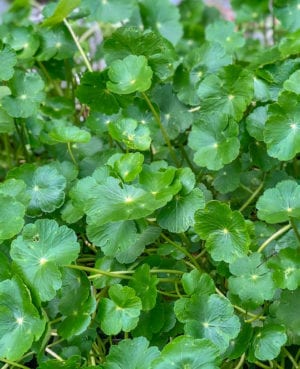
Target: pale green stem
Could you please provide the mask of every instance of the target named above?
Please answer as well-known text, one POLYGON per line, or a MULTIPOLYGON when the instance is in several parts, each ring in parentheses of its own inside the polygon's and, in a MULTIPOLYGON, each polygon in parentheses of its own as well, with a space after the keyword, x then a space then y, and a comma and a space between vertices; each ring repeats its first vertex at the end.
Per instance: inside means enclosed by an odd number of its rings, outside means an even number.
POLYGON ((286 232, 292 227, 291 224, 287 224, 287 225, 281 228, 267 239, 259 248, 259 249, 256 251, 260 253, 261 252, 274 240, 286 232))
MULTIPOLYGON (((64 266, 73 269, 75 269, 92 273, 95 275, 99 275, 100 276, 102 275, 110 277, 125 279, 133 279, 131 278, 133 277, 120 274, 114 273, 116 272, 111 272, 105 271, 98 269, 88 267, 75 265, 66 265, 64 266)), ((94 275, 93 278, 95 278, 94 275)))
POLYGON ((240 207, 239 211, 241 212, 248 207, 248 206, 258 195, 263 188, 264 184, 264 182, 263 180, 257 189, 256 189, 244 204, 240 207))
POLYGON ((77 37, 74 32, 70 24, 67 20, 68 19, 64 19, 64 23, 65 25, 68 29, 76 45, 76 46, 80 53, 89 72, 93 72, 93 70, 91 65, 86 55, 79 42, 77 37))
POLYGON ((73 162, 77 167, 78 165, 78 164, 75 158, 71 147, 71 143, 69 141, 67 144, 68 151, 71 158, 73 162))
POLYGON ((244 352, 240 358, 239 362, 237 364, 233 369, 240 369, 242 367, 245 360, 245 354, 244 352))
POLYGON ((9 364, 10 366, 14 366, 20 368, 26 369, 30 369, 30 368, 26 366, 13 361, 8 360, 3 358, 0 358, 0 362, 3 362, 9 364))
POLYGON ((290 220, 290 223, 296 236, 296 237, 300 243, 300 236, 299 232, 297 228, 297 225, 295 223, 293 218, 288 219, 290 220))
POLYGON ((283 351, 287 357, 288 357, 292 364, 295 369, 298 369, 299 367, 299 366, 293 357, 288 350, 284 347, 283 346, 283 351))
POLYGON ((63 362, 64 360, 57 354, 48 347, 46 347, 45 351, 51 356, 58 360, 58 361, 63 362))

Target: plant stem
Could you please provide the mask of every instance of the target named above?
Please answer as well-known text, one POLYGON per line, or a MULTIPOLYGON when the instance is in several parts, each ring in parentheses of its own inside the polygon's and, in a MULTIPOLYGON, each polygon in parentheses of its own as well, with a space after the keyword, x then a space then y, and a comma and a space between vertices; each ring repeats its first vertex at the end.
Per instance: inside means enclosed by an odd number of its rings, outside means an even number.
POLYGON ((179 145, 181 153, 186 162, 193 172, 194 173, 196 174, 197 172, 193 164, 188 156, 184 147, 182 144, 179 145))
POLYGON ((288 219, 290 220, 290 223, 297 238, 300 243, 300 234, 295 223, 294 219, 292 218, 288 219))
POLYGON ((245 358, 245 354, 244 352, 240 358, 239 362, 237 364, 233 369, 240 369, 243 365, 245 358))
POLYGON ((62 362, 64 361, 62 358, 48 347, 46 347, 45 351, 50 355, 59 361, 62 362))
POLYGON ((292 364, 295 369, 298 369, 299 367, 297 363, 293 357, 288 350, 284 347, 283 346, 283 351, 287 357, 288 357, 292 364))
POLYGON ((55 90, 59 96, 63 96, 63 92, 61 88, 51 77, 44 65, 39 61, 37 61, 38 64, 41 70, 52 85, 55 90))
POLYGON ((264 181, 262 181, 258 188, 257 188, 247 200, 240 208, 239 211, 241 212, 248 207, 248 206, 257 196, 263 188, 264 184, 264 181))
POLYGON ((75 158, 71 147, 71 143, 69 141, 67 144, 68 151, 71 158, 73 162, 77 167, 78 165, 78 164, 75 158))
POLYGON ((1 358, 0 361, 8 364, 11 366, 14 366, 20 368, 26 369, 30 369, 30 368, 26 366, 13 361, 8 360, 3 358, 1 358))
MULTIPOLYGON (((125 279, 129 279, 127 280, 133 279, 133 277, 120 274, 113 272, 109 272, 98 269, 83 266, 75 265, 66 265, 64 266, 73 269, 75 269, 92 273, 95 275, 102 275, 110 277, 125 279)), ((94 278, 95 278, 95 276, 91 276, 94 278)))
POLYGON ((186 249, 175 242, 162 233, 161 236, 165 240, 172 245, 177 249, 187 256, 195 267, 200 271, 202 271, 201 267, 200 266, 194 256, 186 250, 186 249))
POLYGON ((257 251, 259 253, 263 251, 272 241, 286 232, 292 227, 291 224, 287 224, 272 235, 261 245, 257 251))
POLYGON ((172 146, 168 135, 162 123, 159 115, 155 109, 152 103, 145 92, 141 92, 142 95, 150 109, 159 127, 165 142, 167 145, 171 156, 176 166, 178 167, 180 166, 179 161, 178 161, 174 150, 172 146))
POLYGON ((65 17, 64 22, 65 26, 66 26, 70 33, 75 43, 77 48, 80 53, 87 68, 89 72, 93 72, 92 66, 91 65, 88 59, 79 42, 77 37, 74 32, 70 24, 65 17))
POLYGON ((256 362, 254 364, 264 369, 270 369, 271 367, 264 364, 258 361, 254 361, 256 362))
POLYGON ((5 150, 8 165, 8 169, 10 169, 12 166, 12 153, 10 144, 9 137, 7 133, 4 133, 3 135, 3 139, 5 150))

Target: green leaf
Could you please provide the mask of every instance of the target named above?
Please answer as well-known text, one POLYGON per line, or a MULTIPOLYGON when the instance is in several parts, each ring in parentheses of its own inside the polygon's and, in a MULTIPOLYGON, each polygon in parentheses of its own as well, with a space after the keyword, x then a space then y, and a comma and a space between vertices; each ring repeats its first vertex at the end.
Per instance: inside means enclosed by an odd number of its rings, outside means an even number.
POLYGON ((40 316, 38 311, 32 303, 30 294, 27 288, 18 278, 14 277, 13 279, 0 282, 0 357, 3 357, 9 360, 19 360, 31 347, 32 343, 40 338, 44 330, 45 322, 40 316))
POLYGON ((182 27, 179 21, 180 15, 178 9, 172 4, 167 0, 140 0, 141 12, 145 26, 158 32, 164 37, 174 44, 174 46, 178 42, 182 35, 182 27))
POLYGON ((185 195, 177 194, 172 201, 171 201, 164 207, 158 212, 157 219, 158 223, 162 228, 166 229, 170 232, 179 233, 185 232, 188 228, 194 225, 194 215, 196 210, 203 209, 205 205, 205 202, 203 192, 198 188, 194 188, 189 194, 185 195))
POLYGON ((146 338, 142 337, 138 337, 131 340, 127 339, 123 340, 117 345, 111 346, 110 351, 103 368, 106 369, 149 369, 152 362, 159 355, 159 351, 157 347, 153 346, 149 347, 149 343, 146 338))
POLYGON ((300 81, 300 71, 296 71, 290 75, 289 79, 284 82, 284 85, 283 85, 286 90, 293 92, 297 94, 300 94, 300 89, 299 85, 300 81))
POLYGON ((58 359, 52 360, 48 360, 40 364, 37 369, 79 369, 81 366, 80 357, 76 356, 73 356, 67 360, 61 361, 56 360, 58 359))
POLYGON ((275 16, 280 22, 284 28, 291 32, 295 31, 300 28, 299 12, 300 8, 298 0, 290 0, 284 1, 278 0, 274 2, 274 14, 275 16))
POLYGON ((280 95, 277 103, 271 106, 269 110, 268 118, 265 125, 264 134, 264 140, 267 145, 269 155, 284 161, 292 159, 296 154, 300 152, 300 109, 299 104, 300 98, 292 92, 285 92, 280 95))
POLYGON ((214 283, 212 279, 208 274, 202 273, 198 270, 195 269, 188 273, 184 273, 182 277, 182 281, 181 281, 185 292, 189 295, 197 294, 198 295, 210 295, 214 293, 215 291, 215 287, 214 283))
POLYGON ((273 257, 269 260, 268 265, 273 271, 273 279, 277 287, 283 289, 296 290, 300 285, 300 255, 298 249, 287 248, 282 250, 281 249, 277 256, 273 257))
POLYGON ((42 301, 47 301, 52 299, 55 295, 57 290, 61 288, 62 282, 60 267, 70 263, 75 260, 79 252, 79 246, 76 235, 74 231, 65 226, 59 226, 57 222, 53 220, 44 219, 38 220, 33 224, 29 224, 25 226, 20 236, 12 242, 11 249, 11 256, 13 260, 31 286, 42 301))
POLYGON ((109 132, 113 139, 123 143, 129 148, 131 149, 144 151, 149 149, 152 140, 150 136, 150 131, 148 127, 138 122, 134 119, 130 118, 123 118, 116 121, 117 122, 112 122, 108 124, 108 128, 109 132))
POLYGON ((188 336, 179 336, 174 339, 164 347, 159 357, 155 359, 151 366, 151 369, 167 369, 172 368, 177 369, 181 368, 192 369, 217 369, 219 349, 207 339, 194 339, 188 336))
POLYGON ((71 58, 74 54, 76 50, 76 46, 68 30, 62 25, 49 29, 43 29, 40 34, 41 38, 41 44, 37 56, 37 60, 42 61, 47 61, 53 58, 57 60, 61 60, 71 58))
POLYGON ((135 328, 137 325, 142 305, 140 298, 136 296, 135 290, 130 287, 117 284, 110 287, 108 292, 109 298, 102 298, 99 303, 97 317, 99 319, 101 328, 106 335, 115 335, 121 332, 121 331, 128 332, 135 328))
POLYGON ((205 39, 211 42, 216 42, 222 45, 228 53, 234 53, 238 49, 245 45, 245 40, 241 32, 237 32, 235 29, 235 24, 224 20, 219 20, 208 25, 205 30, 205 39))
POLYGON ((196 151, 194 155, 194 160, 197 165, 205 167, 211 170, 219 170, 226 164, 230 163, 238 156, 240 148, 240 143, 238 137, 238 125, 233 121, 225 116, 217 116, 204 116, 193 125, 189 138, 189 146, 196 151))
POLYGON ((277 324, 282 324, 285 326, 286 330, 289 340, 288 339, 289 344, 300 345, 300 321, 299 310, 300 288, 296 289, 298 290, 293 291, 289 291, 285 290, 281 292, 280 298, 271 305, 270 310, 271 317, 275 318, 277 324))
POLYGON ((59 23, 63 22, 64 18, 68 18, 67 17, 74 9, 80 5, 81 1, 82 0, 74 0, 71 2, 67 0, 60 0, 57 4, 53 14, 49 17, 43 21, 42 25, 45 26, 53 26, 59 23))
POLYGON ((266 300, 271 300, 274 295, 276 287, 272 277, 272 271, 269 269, 259 253, 254 253, 249 256, 242 257, 238 259, 229 266, 230 271, 233 275, 228 280, 230 292, 240 297, 244 301, 251 301, 258 305, 262 304, 266 300))
POLYGON ((224 352, 228 347, 230 340, 234 338, 238 335, 240 328, 240 323, 238 317, 234 313, 233 305, 226 299, 215 294, 209 295, 198 295, 194 294, 190 299, 179 300, 175 304, 175 313, 179 321, 183 322, 185 333, 195 338, 206 338, 208 339, 217 346, 220 352, 224 352))
POLYGON ((13 117, 20 118, 26 118, 35 114, 36 114, 40 104, 44 99, 44 95, 43 91, 44 87, 44 83, 40 76, 35 72, 28 72, 24 73, 20 71, 16 71, 13 78, 9 83, 12 95, 3 97, 2 101, 2 105, 9 115, 13 117))
POLYGON ((205 246, 214 260, 218 261, 222 260, 226 262, 231 263, 235 260, 246 255, 249 247, 250 241, 246 223, 240 212, 231 210, 228 205, 215 201, 209 201, 204 210, 197 211, 195 215, 195 230, 201 238, 207 241, 205 246))
POLYGON ((74 142, 79 143, 86 143, 90 141, 91 137, 90 133, 85 130, 81 129, 80 128, 70 124, 63 120, 56 120, 51 122, 51 129, 47 134, 55 143, 59 142, 64 143, 74 142))
POLYGON ((42 212, 50 213, 61 206, 63 204, 65 196, 64 190, 66 186, 66 178, 60 174, 57 169, 50 165, 45 165, 36 169, 32 164, 25 164, 9 172, 9 178, 23 179, 27 186, 26 192, 31 198, 27 211, 29 215, 38 215, 42 212))
POLYGON ((213 184, 214 188, 218 191, 223 194, 226 193, 233 191, 239 187, 240 183, 241 171, 241 167, 240 162, 237 160, 230 164, 226 165, 219 171, 214 179, 213 184))
POLYGON ((147 59, 143 56, 130 55, 125 58, 121 60, 117 60, 112 62, 109 68, 108 75, 110 79, 107 83, 107 88, 112 92, 118 94, 129 94, 137 91, 142 92, 147 90, 150 88, 152 79, 153 72, 147 63, 147 59))
POLYGON ((255 359, 261 360, 263 361, 276 359, 280 353, 281 347, 287 342, 287 336, 284 327, 279 325, 273 324, 268 324, 261 328, 256 331, 250 350, 249 357, 249 361, 256 361, 255 359))
POLYGON ((31 58, 36 52, 40 44, 38 34, 34 31, 32 27, 10 27, 9 31, 7 31, 4 37, 4 41, 14 50, 17 52, 17 56, 19 60, 25 60, 31 58))
POLYGON ((117 174, 121 177, 124 182, 129 182, 133 181, 136 177, 142 170, 142 165, 144 160, 144 156, 140 153, 129 153, 127 154, 116 154, 112 156, 109 160, 107 164, 111 166, 117 174))
POLYGON ((133 279, 129 281, 129 286, 133 288, 136 292, 137 296, 141 299, 142 305, 142 310, 146 311, 153 309, 156 304, 157 292, 156 286, 160 280, 154 275, 150 275, 150 268, 148 264, 144 264, 138 268, 133 275, 133 279))
POLYGON ((7 47, 6 47, 0 51, 0 80, 5 81, 9 80, 13 76, 14 72, 14 66, 16 65, 17 61, 16 53, 11 49, 7 47))
POLYGON ((10 133, 14 132, 15 129, 14 122, 13 118, 8 115, 4 110, 0 108, 0 133, 10 133))
POLYGON ((278 183, 275 188, 270 188, 265 191, 260 197, 257 202, 256 206, 258 210, 258 215, 259 219, 264 220, 269 223, 273 224, 287 221, 290 217, 295 218, 300 218, 300 187, 296 181, 292 180, 286 180, 278 183))
POLYGON ((121 27, 114 32, 111 37, 104 41, 104 57, 108 64, 111 64, 114 60, 123 59, 130 55, 143 55, 147 58, 149 66, 150 66, 156 76, 163 80, 171 77, 174 72, 174 62, 176 58, 176 54, 174 48, 171 43, 155 32, 148 30, 143 32, 139 29, 135 27, 121 27))
POLYGON ((235 65, 230 65, 222 69, 216 74, 212 74, 206 77, 199 85, 198 92, 200 99, 201 110, 205 113, 219 113, 231 116, 236 120, 240 120, 242 118, 243 114, 253 97, 254 87, 253 77, 250 71, 235 65))
POLYGON ((99 1, 89 0, 81 0, 83 10, 88 10, 90 14, 89 17, 92 20, 96 20, 102 22, 112 23, 116 23, 124 20, 130 18, 134 10, 137 5, 137 0, 128 0, 124 2, 123 0, 103 0, 99 1))
POLYGON ((191 126, 193 122, 193 118, 192 113, 190 113, 185 105, 181 103, 173 92, 171 84, 167 84, 163 85, 158 85, 153 89, 151 93, 152 97, 152 101, 156 103, 159 107, 161 120, 164 127, 167 132, 170 139, 174 139, 181 133, 187 130, 191 126))
POLYGON ((24 205, 18 201, 16 201, 13 197, 7 196, 1 193, 0 194, 0 241, 12 238, 13 237, 20 232, 23 227, 24 223, 25 209, 24 205))
POLYGON ((110 115, 118 112, 120 108, 118 97, 111 92, 107 89, 106 84, 108 80, 107 72, 106 71, 102 72, 86 72, 81 79, 80 84, 76 91, 76 95, 81 102, 91 107, 93 111, 97 112, 101 112, 110 115))
POLYGON ((264 139, 263 132, 267 118, 267 107, 263 106, 260 106, 255 109, 252 113, 247 116, 246 121, 246 125, 248 133, 258 141, 263 141, 264 139))

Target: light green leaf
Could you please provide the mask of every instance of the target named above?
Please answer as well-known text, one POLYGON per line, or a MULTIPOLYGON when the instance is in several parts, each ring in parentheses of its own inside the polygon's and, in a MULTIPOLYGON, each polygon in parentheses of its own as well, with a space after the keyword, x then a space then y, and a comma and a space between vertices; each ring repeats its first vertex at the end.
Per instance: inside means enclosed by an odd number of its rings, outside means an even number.
POLYGON ((168 0, 140 0, 141 8, 141 12, 145 26, 156 31, 175 45, 180 39, 183 33, 182 26, 179 21, 180 15, 178 10, 173 3, 172 5, 168 0))
POLYGON ((0 133, 10 133, 14 132, 15 129, 14 122, 13 118, 6 113, 1 107, 0 110, 0 133))
POLYGON ((169 368, 179 369, 183 368, 190 369, 217 369, 218 365, 218 359, 219 351, 217 347, 207 339, 197 339, 187 336, 179 336, 174 339, 164 347, 159 357, 155 359, 151 366, 151 369, 171 369, 169 368))
POLYGON ((109 298, 102 298, 99 303, 97 317, 99 319, 101 328, 106 335, 115 335, 121 332, 121 331, 128 332, 135 328, 137 325, 142 305, 140 298, 136 296, 135 290, 130 287, 118 284, 111 286, 108 292, 109 298))
POLYGON ((287 90, 293 92, 297 94, 300 94, 300 71, 298 70, 290 75, 289 79, 285 81, 283 87, 287 90))
POLYGON ((271 105, 265 126, 264 133, 264 140, 267 145, 269 155, 284 161, 292 159, 296 154, 300 152, 300 98, 292 92, 284 92, 279 96, 278 103, 271 105))
POLYGON ((17 278, 15 276, 13 279, 0 282, 0 357, 3 357, 9 360, 19 360, 30 348, 33 342, 39 339, 44 330, 45 322, 40 316, 38 311, 32 303, 28 288, 17 278))
POLYGON ((0 80, 5 81, 9 80, 13 76, 14 72, 14 66, 16 65, 17 61, 16 53, 11 49, 7 47, 3 48, 5 49, 0 50, 0 80))
POLYGON ((272 276, 272 271, 269 269, 259 253, 254 253, 249 256, 242 257, 238 259, 229 266, 230 271, 233 275, 228 280, 230 292, 240 297, 244 301, 251 301, 258 305, 262 304, 266 300, 270 300, 273 298, 276 288, 272 276))
POLYGON ((43 21, 42 26, 53 26, 59 23, 63 22, 64 18, 68 18, 67 17, 74 9, 80 5, 81 0, 74 0, 70 2, 69 0, 60 0, 57 4, 53 14, 45 20, 43 21))
POLYGON ((110 79, 107 83, 107 88, 112 92, 118 94, 129 94, 137 91, 142 92, 147 90, 150 88, 152 79, 153 72, 147 63, 147 59, 143 56, 130 55, 125 58, 121 60, 117 60, 112 62, 109 68, 108 75, 110 79))
POLYGON ((145 337, 138 337, 131 340, 127 339, 123 340, 117 345, 112 345, 109 354, 106 358, 106 361, 102 369, 149 369, 152 362, 155 358, 159 356, 159 351, 157 347, 153 346, 149 347, 149 343, 145 337))
POLYGON ((133 288, 136 292, 137 296, 141 299, 142 305, 142 310, 147 311, 153 309, 156 303, 157 293, 156 285, 158 284, 159 280, 155 275, 150 275, 150 268, 148 264, 144 264, 136 269, 133 275, 133 279, 129 281, 129 286, 133 288))
POLYGON ((85 130, 79 128, 79 127, 69 124, 66 121, 62 120, 56 120, 51 122, 51 128, 49 132, 47 133, 51 140, 52 139, 56 144, 57 142, 66 143, 71 142, 82 143, 86 143, 90 141, 91 137, 90 133, 85 130))
POLYGON ((273 257, 269 260, 268 265, 273 271, 273 277, 275 284, 278 288, 285 289, 293 290, 297 289, 300 285, 300 255, 298 249, 287 248, 282 250, 281 249, 277 256, 273 257))
POLYGON ((226 193, 233 191, 239 187, 240 183, 241 171, 241 167, 240 163, 237 159, 236 161, 224 166, 217 174, 215 178, 214 177, 213 185, 216 190, 223 194, 226 193))
POLYGON ((203 240, 207 240, 206 247, 214 260, 219 261, 223 260, 224 261, 230 263, 237 259, 246 255, 249 247, 250 241, 246 223, 240 212, 231 210, 228 205, 215 201, 209 201, 204 210, 197 211, 195 215, 195 230, 203 240))
POLYGON ((178 320, 184 323, 184 327, 185 333, 195 338, 207 338, 217 346, 220 352, 224 352, 228 348, 230 340, 234 338, 238 335, 240 328, 239 318, 235 315, 233 307, 227 299, 214 294, 210 295, 199 295, 195 294, 190 298, 182 301, 179 299, 175 304, 175 313, 177 316, 178 320))
POLYGON ((142 170, 142 165, 144 160, 144 156, 140 153, 130 153, 126 154, 116 154, 111 157, 107 163, 107 164, 111 166, 117 174, 121 177, 124 182, 129 182, 133 181, 142 170))
POLYGON ((17 56, 19 60, 25 60, 31 58, 36 52, 39 47, 40 43, 39 41, 39 37, 35 30, 31 27, 18 27, 10 27, 9 31, 5 33, 4 39, 7 44, 14 50, 17 52, 17 56))
POLYGON ((44 99, 44 95, 43 91, 44 87, 44 83, 40 76, 35 72, 26 72, 16 71, 11 81, 10 79, 9 86, 13 95, 3 97, 2 101, 2 105, 9 115, 13 117, 20 118, 18 117, 26 118, 35 114, 36 114, 40 104, 44 99))
POLYGON ((215 287, 214 283, 212 279, 208 274, 204 273, 202 273, 198 270, 195 269, 188 273, 184 273, 182 277, 182 284, 185 291, 188 295, 194 295, 192 294, 203 295, 210 295, 214 293, 215 291, 215 287))
POLYGON ((238 125, 233 121, 225 116, 219 116, 215 114, 201 117, 193 126, 192 130, 189 137, 189 146, 196 151, 194 155, 194 160, 197 165, 205 167, 211 170, 219 170, 226 164, 230 163, 238 156, 240 147, 238 136, 238 125))
POLYGON ((241 119, 245 110, 252 100, 254 91, 254 86, 253 77, 250 71, 235 65, 230 65, 222 69, 216 74, 208 75, 200 84, 198 90, 198 94, 200 98, 201 111, 204 113, 218 113, 228 115, 237 121, 241 119))
POLYGON ((166 229, 170 232, 179 233, 185 232, 188 228, 194 225, 194 215, 196 210, 203 209, 205 205, 205 201, 203 193, 199 188, 194 188, 189 194, 185 195, 178 194, 164 207, 158 212, 157 219, 158 223, 162 228, 166 229))
POLYGON ((267 107, 265 106, 259 106, 259 107, 255 109, 252 113, 247 116, 246 121, 246 125, 248 133, 258 141, 263 141, 264 137, 263 132, 267 118, 267 107))
POLYGON ((127 147, 131 149, 144 151, 149 149, 152 140, 150 136, 150 132, 149 128, 141 123, 138 123, 135 119, 129 118, 123 118, 114 122, 110 122, 108 126, 109 132, 113 139, 124 143, 127 147))
POLYGON ((300 186, 296 181, 292 180, 286 180, 278 183, 275 188, 270 188, 266 190, 263 194, 258 200, 256 206, 258 210, 258 215, 259 219, 264 220, 271 224, 283 222, 287 221, 291 217, 296 218, 300 218, 300 186))
POLYGON ((24 224, 25 206, 21 202, 17 201, 12 197, 0 193, 0 241, 12 238, 13 237, 20 232, 24 224))
POLYGON ((205 39, 211 42, 216 42, 222 45, 228 53, 233 53, 243 46, 244 46, 245 40, 241 32, 237 32, 235 29, 235 24, 224 20, 218 20, 208 25, 205 30, 205 39))
POLYGON ((55 296, 56 292, 62 285, 62 279, 60 270, 60 266, 68 264, 75 260, 79 252, 79 246, 76 235, 74 231, 65 226, 59 227, 58 223, 53 220, 44 219, 38 220, 33 224, 29 224, 25 226, 20 236, 12 242, 11 249, 11 257, 25 278, 42 301, 46 301, 50 300, 55 296))
POLYGON ((280 353, 281 347, 287 342, 287 336, 284 327, 279 325, 273 324, 268 324, 261 328, 256 330, 252 344, 249 355, 249 361, 254 361, 257 359, 263 361, 276 359, 280 353))
POLYGON ((27 186, 26 193, 30 198, 30 202, 27 211, 29 215, 38 215, 42 212, 46 212, 48 213, 52 212, 63 204, 65 196, 64 190, 66 186, 66 181, 65 177, 58 173, 57 169, 51 165, 47 165, 37 168, 31 164, 25 164, 20 167, 11 170, 9 174, 9 178, 23 179, 27 186))
POLYGON ((300 21, 299 17, 300 9, 300 4, 298 0, 288 0, 284 1, 280 0, 276 0, 274 3, 274 14, 275 16, 280 22, 284 28, 291 32, 298 30, 300 27, 300 21))

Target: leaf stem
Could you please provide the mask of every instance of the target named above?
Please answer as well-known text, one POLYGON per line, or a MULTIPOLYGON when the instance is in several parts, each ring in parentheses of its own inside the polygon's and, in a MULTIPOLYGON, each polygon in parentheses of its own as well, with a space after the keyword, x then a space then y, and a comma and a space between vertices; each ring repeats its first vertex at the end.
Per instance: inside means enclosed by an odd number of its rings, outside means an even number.
POLYGON ((263 368, 264 369, 270 369, 271 367, 264 364, 258 361, 256 361, 253 363, 259 367, 263 368))
POLYGON ((71 147, 71 143, 69 141, 67 144, 68 151, 71 158, 73 162, 77 167, 78 165, 78 164, 75 158, 71 147))
POLYGON ((272 235, 265 241, 263 243, 259 248, 259 249, 256 251, 260 253, 261 252, 274 240, 278 237, 280 236, 289 230, 292 226, 290 223, 281 228, 276 232, 272 235))
POLYGON ((58 360, 58 361, 63 362, 64 360, 57 354, 48 347, 46 347, 45 351, 51 356, 58 360))
POLYGON ((63 92, 61 88, 57 82, 53 80, 45 67, 40 61, 37 61, 38 65, 45 76, 49 81, 52 85, 55 90, 59 96, 63 96, 63 92))
POLYGON ((80 44, 78 39, 73 30, 70 24, 67 20, 66 17, 63 22, 69 31, 76 45, 76 46, 80 53, 89 72, 93 72, 92 66, 91 65, 87 57, 80 44))
POLYGON ((159 115, 155 109, 151 101, 145 92, 141 92, 142 95, 150 109, 159 127, 165 142, 167 145, 171 156, 174 162, 177 167, 180 167, 180 165, 174 150, 172 146, 168 135, 162 123, 159 115))
POLYGON ((283 346, 283 351, 287 357, 288 357, 292 364, 295 369, 298 369, 299 367, 297 363, 289 351, 284 347, 283 346))
POLYGON ((258 187, 247 200, 240 208, 239 211, 241 212, 248 207, 248 206, 258 195, 263 188, 264 184, 264 181, 262 181, 258 187))
POLYGON ((237 364, 233 369, 240 369, 242 367, 245 360, 245 354, 244 352, 240 358, 239 362, 237 364))
POLYGON ((300 234, 295 223, 294 219, 290 217, 290 219, 289 217, 290 223, 296 236, 296 237, 300 243, 300 234))
POLYGON ((30 369, 30 368, 26 366, 13 361, 8 360, 3 358, 0 358, 0 362, 3 362, 10 365, 10 366, 14 366, 20 368, 26 369, 30 369))
POLYGON ((102 275, 110 277, 125 279, 131 280, 133 277, 120 274, 113 272, 104 271, 102 270, 84 266, 74 265, 66 265, 64 266, 73 269, 75 269, 95 274, 94 275, 90 277, 95 278, 95 275, 102 275))
POLYGON ((188 251, 183 247, 178 244, 169 238, 164 234, 162 233, 161 235, 164 240, 165 240, 177 249, 187 256, 195 267, 200 271, 202 271, 201 267, 200 266, 194 256, 188 251))

